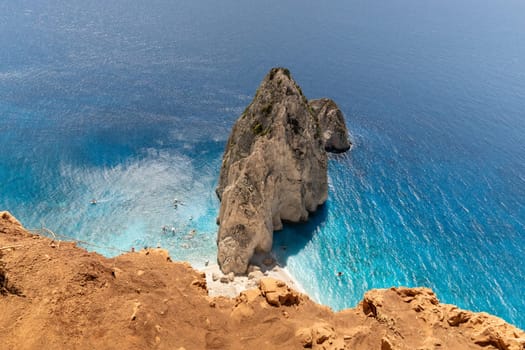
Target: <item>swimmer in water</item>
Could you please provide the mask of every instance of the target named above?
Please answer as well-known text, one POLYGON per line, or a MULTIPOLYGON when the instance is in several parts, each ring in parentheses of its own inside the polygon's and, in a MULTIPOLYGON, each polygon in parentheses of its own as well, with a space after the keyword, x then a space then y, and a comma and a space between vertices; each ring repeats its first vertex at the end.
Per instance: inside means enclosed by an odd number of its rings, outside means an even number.
POLYGON ((187 239, 191 239, 195 236, 196 232, 196 231, 197 230, 193 229, 184 237, 187 239))

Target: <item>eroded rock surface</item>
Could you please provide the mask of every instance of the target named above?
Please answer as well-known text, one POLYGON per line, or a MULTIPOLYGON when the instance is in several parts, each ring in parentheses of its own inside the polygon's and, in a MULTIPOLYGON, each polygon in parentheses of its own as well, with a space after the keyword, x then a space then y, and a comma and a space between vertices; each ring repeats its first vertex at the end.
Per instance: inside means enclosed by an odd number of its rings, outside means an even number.
POLYGON ((326 98, 317 99, 309 101, 309 105, 311 109, 316 116, 319 122, 321 128, 324 147, 327 152, 338 153, 345 152, 351 148, 351 143, 348 137, 348 132, 343 114, 337 105, 333 100, 326 98))
MULTIPOLYGON (((333 103, 322 103, 316 113, 307 100, 287 69, 273 68, 263 81, 253 100, 234 125, 225 150, 218 186, 216 192, 221 201, 221 206, 218 221, 220 225, 217 242, 218 246, 218 261, 224 273, 232 272, 243 275, 254 252, 268 252, 272 247, 273 231, 281 229, 283 221, 298 222, 307 220, 309 213, 314 211, 327 200, 327 158, 321 125, 317 119, 317 115, 323 115, 323 119, 332 120, 332 115, 343 115, 332 109, 333 103)), ((341 124, 328 122, 326 128, 341 124)), ((339 127, 333 134, 338 134, 339 127)))
POLYGON ((360 304, 364 314, 374 319, 385 328, 382 333, 382 348, 389 349, 472 349, 480 348, 506 350, 525 350, 525 333, 497 317, 482 312, 478 313, 460 309, 456 306, 440 303, 433 291, 427 288, 400 288, 373 290, 366 293, 363 300, 360 304))
POLYGON ((425 288, 397 288, 368 291, 359 307, 335 313, 328 308, 315 303, 306 296, 289 288, 281 281, 262 277, 258 286, 243 292, 235 299, 208 296, 205 275, 193 270, 188 264, 172 262, 165 250, 152 249, 106 258, 96 253, 90 253, 70 242, 59 242, 27 232, 10 214, 0 212, 0 263, 11 284, 21 292, 0 294, 0 349, 116 349, 187 349, 325 349, 487 349, 525 350, 525 332, 487 313, 476 313, 440 303, 432 291, 425 288))

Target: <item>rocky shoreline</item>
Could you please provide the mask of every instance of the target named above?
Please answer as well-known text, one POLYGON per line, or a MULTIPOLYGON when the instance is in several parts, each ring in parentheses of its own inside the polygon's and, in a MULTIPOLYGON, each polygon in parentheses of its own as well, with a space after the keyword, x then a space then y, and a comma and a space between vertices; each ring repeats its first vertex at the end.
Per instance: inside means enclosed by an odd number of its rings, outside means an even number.
POLYGON ((441 304, 434 293, 426 288, 396 288, 368 291, 358 307, 335 313, 270 276, 261 277, 256 287, 244 291, 234 298, 209 296, 206 274, 195 271, 189 264, 173 262, 163 249, 151 249, 121 255, 110 259, 95 253, 89 253, 70 242, 56 241, 26 231, 18 221, 7 212, 0 212, 0 330, 2 336, 1 349, 174 349, 179 350, 202 349, 304 349, 490 349, 525 350, 525 332, 494 316, 462 310, 453 305, 441 304))
POLYGON ((327 152, 345 152, 351 147, 342 113, 331 99, 308 100, 285 68, 274 68, 265 78, 253 101, 234 126, 225 152, 217 193, 221 201, 218 240, 218 264, 211 264, 199 272, 186 263, 173 262, 164 249, 147 249, 107 258, 95 253, 89 253, 72 242, 58 241, 30 233, 8 212, 0 212, 0 317, 1 349, 245 349, 255 347, 262 349, 446 349, 480 349, 525 350, 525 332, 492 315, 462 310, 453 305, 441 304, 431 289, 398 287, 369 291, 355 308, 335 312, 312 301, 297 282, 270 255, 274 230, 282 228, 282 221, 303 221, 327 199, 327 152))
POLYGON ((247 290, 259 287, 260 280, 268 277, 282 281, 288 286, 301 293, 306 294, 305 290, 299 282, 285 269, 275 264, 271 267, 262 270, 256 268, 247 275, 225 275, 217 264, 212 264, 201 270, 206 276, 206 282, 209 296, 213 297, 222 296, 232 298, 236 297, 247 290))

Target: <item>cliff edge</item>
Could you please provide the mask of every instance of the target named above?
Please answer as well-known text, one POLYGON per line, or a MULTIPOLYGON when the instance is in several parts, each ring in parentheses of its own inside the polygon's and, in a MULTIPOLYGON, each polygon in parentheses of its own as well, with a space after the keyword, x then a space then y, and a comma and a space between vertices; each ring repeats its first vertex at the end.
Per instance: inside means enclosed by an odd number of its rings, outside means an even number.
POLYGON ((274 67, 266 76, 259 87, 253 100, 236 122, 229 137, 224 154, 218 185, 216 192, 221 201, 218 223, 220 224, 217 241, 218 247, 218 262, 223 272, 245 273, 254 252, 267 252, 271 250, 274 230, 281 230, 283 221, 296 222, 305 221, 327 198, 327 151, 342 152, 351 148, 343 116, 333 101, 326 99, 316 100, 309 103, 287 69, 274 67))
POLYGON ((70 242, 57 241, 27 232, 8 212, 0 212, 0 350, 36 349, 168 349, 172 350, 215 349, 411 349, 480 349, 525 350, 525 332, 491 315, 462 310, 452 305, 441 304, 431 290, 424 288, 397 288, 369 291, 357 307, 336 313, 311 301, 308 297, 271 278, 263 278, 257 288, 243 292, 237 298, 209 297, 204 276, 184 263, 172 262, 166 252, 160 249, 151 249, 122 255, 109 259, 95 253, 89 253, 70 242))

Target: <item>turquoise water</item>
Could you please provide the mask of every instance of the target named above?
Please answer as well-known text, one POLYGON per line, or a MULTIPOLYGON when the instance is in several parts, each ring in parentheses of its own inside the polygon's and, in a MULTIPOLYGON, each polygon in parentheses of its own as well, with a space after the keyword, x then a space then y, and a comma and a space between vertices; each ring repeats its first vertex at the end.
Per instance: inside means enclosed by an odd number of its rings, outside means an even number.
POLYGON ((336 309, 355 306, 366 290, 396 285, 432 287, 442 301, 473 310, 491 312, 524 329, 525 241, 525 5, 522 1, 491 2, 483 1, 335 1, 328 3, 277 1, 250 3, 202 1, 65 1, 0 1, 0 194, 0 209, 9 209, 29 228, 43 227, 94 244, 86 246, 110 256, 134 247, 163 245, 175 259, 188 260, 198 267, 215 258, 215 220, 219 205, 214 193, 223 149, 231 126, 251 99, 264 74, 273 66, 287 66, 310 99, 325 96, 335 99, 345 113, 355 148, 348 154, 330 157, 328 203, 306 224, 289 226, 275 235, 274 252, 315 299, 336 309), (173 208, 175 197, 184 204, 173 208))

